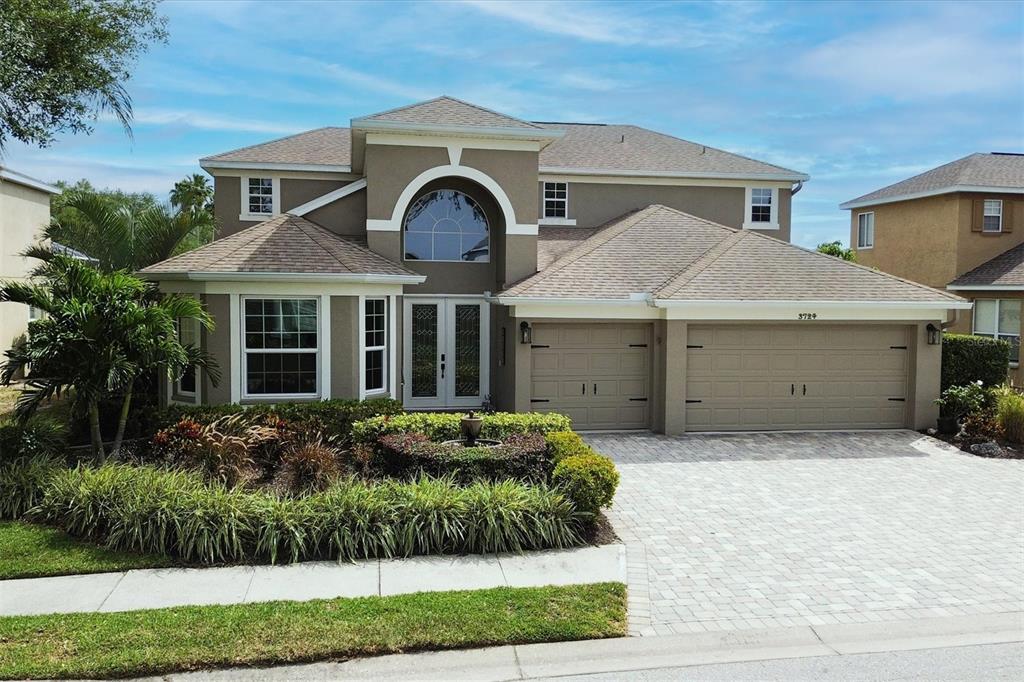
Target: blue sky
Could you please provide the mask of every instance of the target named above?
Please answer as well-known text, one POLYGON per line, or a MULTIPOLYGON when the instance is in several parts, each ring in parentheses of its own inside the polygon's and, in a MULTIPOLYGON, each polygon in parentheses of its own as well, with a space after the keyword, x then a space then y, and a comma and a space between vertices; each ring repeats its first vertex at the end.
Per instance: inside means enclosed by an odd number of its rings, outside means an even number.
POLYGON ((164 2, 171 40, 141 58, 129 87, 135 106, 134 140, 129 140, 113 122, 101 119, 92 136, 63 136, 46 150, 9 145, 5 164, 46 180, 88 178, 96 185, 166 194, 175 180, 198 169, 198 157, 324 125, 346 125, 351 118, 445 93, 526 119, 632 123, 810 173, 812 179, 794 200, 794 241, 804 245, 848 237, 848 219, 837 203, 975 151, 1024 151, 1024 3, 746 2, 685 3, 483 2, 394 3, 164 2))

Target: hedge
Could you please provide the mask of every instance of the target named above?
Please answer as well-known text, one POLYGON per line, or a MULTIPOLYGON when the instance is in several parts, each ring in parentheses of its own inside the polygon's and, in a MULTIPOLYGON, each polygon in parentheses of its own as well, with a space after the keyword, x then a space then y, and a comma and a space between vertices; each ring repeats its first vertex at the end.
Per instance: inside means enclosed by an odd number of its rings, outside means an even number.
POLYGON ((597 514, 601 508, 610 507, 619 482, 619 475, 611 458, 593 453, 568 456, 557 464, 552 475, 552 483, 566 494, 580 512, 591 515, 597 514))
POLYGON ((426 435, 418 433, 388 434, 381 437, 377 465, 385 475, 406 477, 415 476, 421 473, 437 477, 450 475, 458 482, 464 484, 479 480, 496 481, 506 479, 513 479, 530 483, 547 482, 552 470, 552 465, 544 437, 540 434, 518 434, 507 437, 502 444, 494 447, 468 447, 431 441, 426 435))
MULTIPOLYGON (((379 416, 356 422, 352 428, 353 442, 370 445, 377 443, 381 436, 398 433, 417 433, 425 435, 432 441, 442 441, 460 438, 462 413, 408 413, 395 416, 379 416)), ((500 440, 515 434, 530 433, 547 433, 557 431, 568 431, 571 427, 571 419, 564 415, 553 413, 504 413, 481 414, 483 421, 480 438, 500 440)))
POLYGON ((941 364, 941 389, 968 384, 980 380, 985 387, 1001 385, 1006 382, 1009 368, 1010 345, 1007 341, 973 335, 945 334, 943 338, 941 364))
POLYGON ((422 478, 411 483, 393 481, 371 484, 348 478, 319 493, 297 498, 278 497, 270 493, 233 490, 205 482, 195 473, 150 467, 109 464, 60 470, 47 476, 42 497, 29 517, 118 550, 163 554, 196 563, 301 561, 326 558, 343 560, 445 553, 487 553, 570 547, 584 543, 581 534, 586 520, 560 491, 544 485, 525 485, 510 481, 459 486, 449 479, 422 478))
POLYGON ((550 456, 551 460, 556 464, 567 457, 575 455, 581 455, 594 453, 593 449, 585 443, 581 436, 577 433, 572 431, 559 431, 546 434, 545 438, 550 456))
POLYGON ((53 474, 63 468, 63 461, 51 456, 36 455, 0 462, 0 519, 19 519, 30 509, 41 501, 43 488, 53 474))

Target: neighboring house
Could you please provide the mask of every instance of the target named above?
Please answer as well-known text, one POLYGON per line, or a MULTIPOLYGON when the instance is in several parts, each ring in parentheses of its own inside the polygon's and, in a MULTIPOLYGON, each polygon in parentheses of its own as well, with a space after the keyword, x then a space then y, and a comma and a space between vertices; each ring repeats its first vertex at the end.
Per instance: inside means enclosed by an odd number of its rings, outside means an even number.
MULTIPOLYGON (((0 165, 0 281, 23 281, 27 279, 32 268, 31 260, 20 254, 35 243, 40 231, 50 220, 50 196, 59 192, 57 188, 6 167, 0 165)), ((26 333, 28 322, 38 314, 37 310, 21 304, 0 301, 0 355, 10 348, 16 339, 26 333)))
POLYGON ((468 409, 491 403, 501 410, 566 412, 580 429, 637 428, 665 432, 807 428, 925 427, 935 422, 940 363, 937 328, 954 309, 970 307, 961 298, 789 245, 791 197, 807 175, 632 126, 527 122, 446 97, 352 120, 350 128, 324 128, 200 160, 214 177, 220 240, 142 270, 165 290, 199 295, 219 324, 213 332, 184 331, 220 361, 223 379, 216 388, 202 375, 167 388, 173 401, 215 403, 395 396, 410 409, 468 409))
POLYGON ((1021 331, 1021 301, 1024 297, 1024 190, 1024 153, 976 153, 842 204, 841 208, 851 210, 851 246, 856 250, 858 263, 937 288, 944 288, 975 301, 973 313, 960 314, 950 331, 1000 337, 1012 342, 1011 380, 1020 384, 1019 351, 1021 331))

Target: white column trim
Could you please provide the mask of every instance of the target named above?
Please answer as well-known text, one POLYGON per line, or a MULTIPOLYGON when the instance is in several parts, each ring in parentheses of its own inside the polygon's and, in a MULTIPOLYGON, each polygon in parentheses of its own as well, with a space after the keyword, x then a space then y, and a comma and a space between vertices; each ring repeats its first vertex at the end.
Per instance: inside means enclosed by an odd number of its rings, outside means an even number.
POLYGON ((243 361, 241 349, 241 338, 240 333, 241 325, 240 294, 229 294, 229 344, 231 361, 230 362, 230 397, 232 403, 240 403, 242 388, 241 384, 242 378, 241 365, 243 361))
POLYGON ((358 377, 358 397, 361 401, 366 398, 365 377, 365 320, 364 313, 366 296, 358 295, 357 312, 358 356, 356 361, 358 377))
POLYGON ((331 373, 331 297, 327 295, 320 295, 320 337, 319 341, 321 364, 320 390, 319 392, 321 400, 328 400, 332 398, 331 373))
POLYGON ((393 399, 401 400, 402 398, 397 395, 397 376, 398 372, 397 357, 397 296, 391 295, 387 297, 388 305, 388 336, 389 346, 388 350, 389 360, 389 393, 393 399))

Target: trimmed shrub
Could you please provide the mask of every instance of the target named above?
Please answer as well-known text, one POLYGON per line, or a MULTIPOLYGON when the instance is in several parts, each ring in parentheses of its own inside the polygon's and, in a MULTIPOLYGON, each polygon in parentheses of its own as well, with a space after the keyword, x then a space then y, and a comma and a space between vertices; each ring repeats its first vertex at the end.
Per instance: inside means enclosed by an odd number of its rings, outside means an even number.
POLYGON ((512 479, 528 482, 546 482, 551 472, 552 466, 542 434, 531 433, 508 436, 502 444, 494 447, 464 447, 458 444, 434 442, 422 433, 387 434, 381 438, 376 463, 385 475, 408 477, 424 474, 435 477, 451 476, 458 483, 469 483, 479 480, 493 481, 512 479))
POLYGON ((62 467, 62 462, 56 457, 44 455, 33 455, 0 462, 0 519, 16 519, 21 517, 41 500, 43 487, 53 474, 62 467))
MULTIPOLYGON (((460 437, 462 413, 408 413, 395 416, 379 416, 356 422, 352 428, 352 436, 355 443, 374 444, 384 435, 399 433, 417 433, 425 435, 432 441, 454 440, 460 437)), ((478 415, 484 418, 480 438, 504 440, 511 435, 527 433, 547 433, 555 431, 568 431, 571 427, 570 417, 554 413, 499 413, 478 415)))
POLYGON ((941 389, 970 384, 980 380, 985 387, 997 386, 1006 382, 1009 366, 1010 345, 1007 341, 971 335, 945 334, 943 338, 941 366, 941 389))
POLYGON ((567 457, 577 455, 591 454, 595 451, 586 444, 580 435, 573 431, 557 431, 546 434, 545 437, 551 459, 556 464, 567 457))
POLYGON ((59 470, 49 476, 32 517, 58 526, 67 531, 119 550, 165 554, 198 563, 292 561, 330 558, 343 560, 420 554, 516 552, 531 549, 563 548, 582 544, 583 518, 561 492, 543 485, 528 486, 512 481, 457 486, 451 479, 422 478, 412 482, 388 481, 373 485, 353 479, 341 479, 322 492, 298 498, 279 497, 269 493, 225 489, 224 485, 206 483, 198 474, 152 467, 109 464, 101 466, 59 470))
POLYGON ((594 515, 603 507, 610 507, 619 482, 619 475, 611 459, 596 453, 568 456, 557 464, 552 476, 552 483, 564 492, 578 510, 584 513, 594 515))
POLYGON ((0 463, 22 457, 51 456, 63 456, 67 446, 67 428, 53 420, 42 417, 35 417, 22 424, 15 421, 0 422, 0 463))
POLYGON ((1024 396, 1011 388, 1007 387, 996 392, 995 419, 1006 439, 1015 443, 1024 443, 1024 396))

